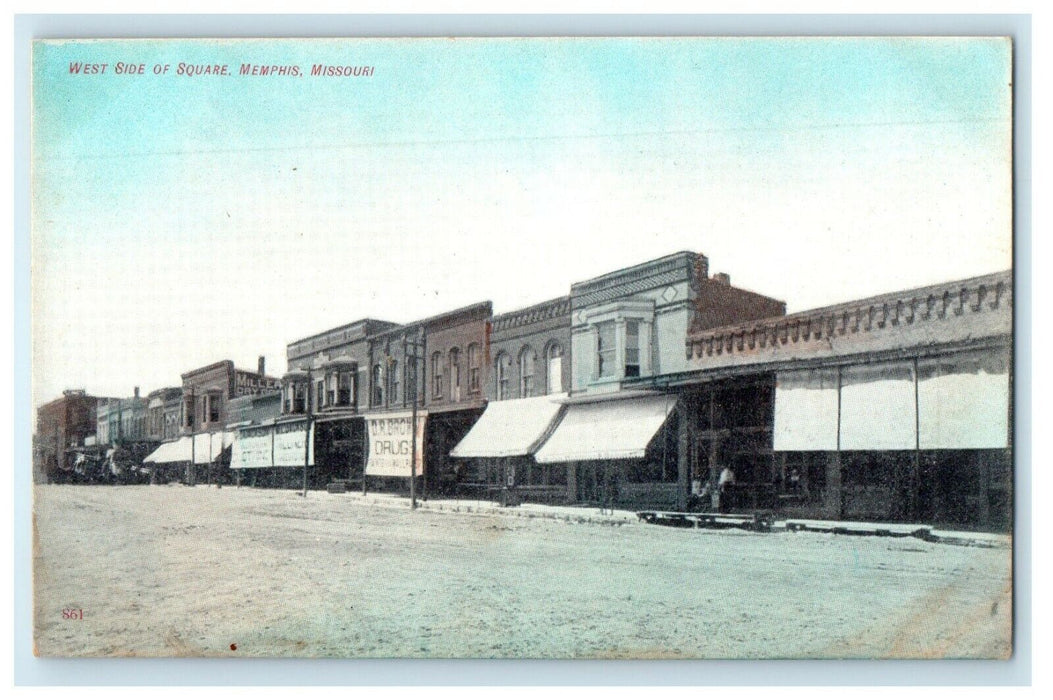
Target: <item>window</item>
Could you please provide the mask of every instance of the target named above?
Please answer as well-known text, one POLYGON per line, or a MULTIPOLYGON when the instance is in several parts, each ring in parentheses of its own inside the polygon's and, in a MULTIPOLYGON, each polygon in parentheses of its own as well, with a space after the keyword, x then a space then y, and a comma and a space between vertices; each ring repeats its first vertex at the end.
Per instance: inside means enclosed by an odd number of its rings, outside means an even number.
POLYGON ((352 401, 354 374, 354 370, 345 370, 337 373, 336 405, 343 406, 347 406, 351 405, 352 401))
POLYGON ((443 394, 442 387, 442 359, 440 351, 432 354, 431 365, 433 388, 433 397, 441 399, 443 394))
POLYGON ((508 371, 511 361, 507 354, 501 352, 496 359, 496 370, 495 374, 497 383, 497 400, 502 400, 510 398, 509 391, 509 382, 508 371))
POLYGON ((372 372, 372 390, 371 405, 376 406, 383 405, 384 401, 383 374, 383 369, 382 364, 378 363, 373 365, 372 372))
POLYGON ((449 351, 449 360, 451 372, 450 377, 450 397, 452 401, 456 402, 460 401, 461 381, 461 369, 459 351, 456 347, 449 351))
POLYGON ((210 394, 206 396, 207 402, 207 408, 208 422, 212 423, 220 421, 220 397, 216 394, 210 394))
POLYGON ((480 357, 478 344, 470 344, 467 351, 468 355, 468 389, 470 393, 478 393, 480 389, 480 357))
POLYGON ((553 343, 549 348, 547 353, 548 363, 548 393, 557 393, 562 391, 562 351, 561 346, 557 343, 553 343))
POLYGON ((399 381, 399 370, 398 361, 393 359, 389 359, 387 368, 389 384, 389 402, 394 403, 398 401, 399 381))
POLYGON ((615 372, 615 322, 606 322, 597 325, 597 369, 599 378, 613 377, 615 372))
POLYGON ((624 377, 640 377, 640 351, 639 328, 639 322, 634 320, 628 320, 625 324, 626 341, 625 346, 625 358, 624 377))
POLYGON ((526 398, 534 395, 534 374, 535 356, 532 348, 526 347, 521 351, 519 359, 520 381, 520 396, 526 398))
POLYGON ((324 395, 325 389, 323 380, 315 381, 315 398, 314 407, 316 410, 322 407, 324 403, 324 395))
POLYGON ((186 399, 183 403, 183 425, 189 428, 194 426, 194 416, 195 408, 192 396, 186 399))

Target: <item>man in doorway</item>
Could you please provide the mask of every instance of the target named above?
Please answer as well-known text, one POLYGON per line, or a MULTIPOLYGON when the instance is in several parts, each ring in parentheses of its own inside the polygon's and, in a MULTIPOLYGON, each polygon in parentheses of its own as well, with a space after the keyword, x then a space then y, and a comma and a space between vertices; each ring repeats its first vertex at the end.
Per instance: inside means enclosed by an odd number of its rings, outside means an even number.
POLYGON ((731 506, 731 488, 735 482, 735 475, 733 470, 728 466, 724 466, 720 473, 718 481, 719 505, 720 512, 727 512, 731 506))

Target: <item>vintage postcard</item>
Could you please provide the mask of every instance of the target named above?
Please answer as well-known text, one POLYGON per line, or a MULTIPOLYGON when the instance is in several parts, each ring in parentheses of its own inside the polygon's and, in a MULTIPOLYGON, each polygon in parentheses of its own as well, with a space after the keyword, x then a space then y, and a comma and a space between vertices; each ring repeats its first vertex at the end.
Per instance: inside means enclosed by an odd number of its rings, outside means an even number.
POLYGON ((32 44, 32 292, 34 652, 40 656, 641 659, 1008 659, 1013 653, 1013 340, 1012 41, 1005 37, 875 37, 41 40, 32 44))

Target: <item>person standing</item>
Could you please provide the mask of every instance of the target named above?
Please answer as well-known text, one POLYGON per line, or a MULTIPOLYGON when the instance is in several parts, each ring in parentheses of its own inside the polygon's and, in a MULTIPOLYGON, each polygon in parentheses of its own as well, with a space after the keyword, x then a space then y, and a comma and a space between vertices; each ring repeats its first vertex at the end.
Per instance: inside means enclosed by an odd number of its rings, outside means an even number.
POLYGON ((728 466, 724 466, 720 473, 718 481, 719 505, 720 512, 726 512, 730 507, 731 488, 735 482, 735 475, 733 470, 728 466))

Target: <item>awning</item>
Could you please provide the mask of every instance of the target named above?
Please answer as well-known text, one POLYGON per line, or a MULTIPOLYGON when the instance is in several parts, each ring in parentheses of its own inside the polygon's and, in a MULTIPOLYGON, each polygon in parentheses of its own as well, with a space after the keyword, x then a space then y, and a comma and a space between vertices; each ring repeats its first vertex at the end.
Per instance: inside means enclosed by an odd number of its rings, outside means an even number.
POLYGON ((154 451, 144 459, 144 463, 152 463, 163 464, 181 462, 189 462, 191 459, 191 439, 188 435, 173 441, 163 443, 154 451))
POLYGON ((567 411, 551 436, 535 454, 536 460, 541 463, 611 459, 636 459, 644 457, 648 444, 665 422, 676 403, 676 397, 671 395, 656 395, 622 400, 610 400, 591 403, 568 405, 567 411))
POLYGON ((194 435, 194 464, 207 464, 215 461, 220 455, 224 449, 233 445, 234 432, 218 432, 214 433, 202 433, 194 435))
POLYGON ((463 439, 450 453, 452 457, 469 458, 518 456, 532 454, 550 430, 553 423, 560 413, 562 405, 559 401, 566 398, 566 393, 546 396, 490 402, 483 414, 463 439))

